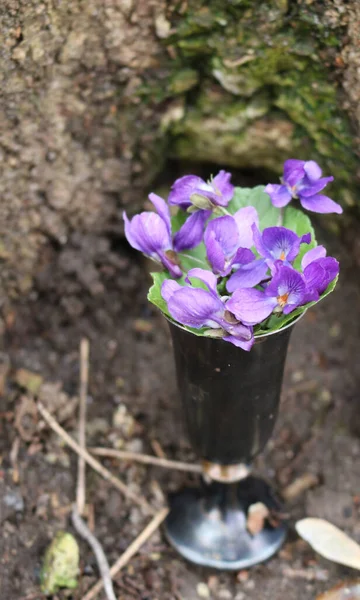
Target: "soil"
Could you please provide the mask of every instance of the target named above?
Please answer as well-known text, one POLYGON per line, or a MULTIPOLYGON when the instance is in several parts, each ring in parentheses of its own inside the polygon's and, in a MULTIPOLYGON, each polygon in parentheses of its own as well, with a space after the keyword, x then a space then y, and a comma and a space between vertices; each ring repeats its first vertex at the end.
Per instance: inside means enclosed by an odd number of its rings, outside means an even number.
MULTIPOLYGON (((56 413, 69 434, 76 435, 77 411, 70 398, 77 394, 79 375, 78 345, 82 336, 90 338, 91 356, 87 443, 153 453, 155 439, 168 457, 191 461, 195 459, 182 426, 169 336, 165 321, 146 301, 148 281, 144 264, 118 240, 74 236, 49 269, 39 274, 31 300, 7 314, 3 366, 9 356, 10 366, 1 403, 0 472, 0 575, 2 600, 40 600, 39 575, 45 549, 59 529, 73 532, 68 513, 75 496, 77 458, 49 429, 40 427, 31 411, 30 394, 19 387, 19 368, 40 374, 47 386, 44 391, 57 403, 61 397, 68 414, 56 413), (30 409, 25 416, 18 413, 28 402, 30 409)), ((290 518, 290 531, 285 546, 273 560, 240 574, 226 574, 195 567, 183 561, 167 543, 160 531, 154 534, 116 579, 115 588, 118 599, 167 600, 196 600, 203 598, 247 600, 310 600, 339 581, 355 575, 352 571, 319 558, 295 533, 294 522, 304 516, 320 516, 332 521, 360 542, 360 403, 358 394, 360 374, 358 365, 360 320, 359 304, 360 288, 355 270, 345 248, 330 240, 332 253, 340 258, 342 269, 339 290, 303 318, 293 331, 284 380, 281 410, 272 439, 255 464, 256 471, 272 480, 280 490, 307 472, 318 476, 318 484, 286 505, 290 518)), ((93 511, 95 532, 112 564, 147 523, 149 518, 123 498, 119 493, 89 468, 87 472, 87 500, 93 511)), ((154 506, 161 506, 161 489, 165 495, 187 483, 196 483, 198 476, 108 460, 103 463, 154 506)), ((78 588, 72 592, 60 591, 55 598, 79 600, 98 578, 96 562, 90 549, 80 540, 81 570, 78 588)))

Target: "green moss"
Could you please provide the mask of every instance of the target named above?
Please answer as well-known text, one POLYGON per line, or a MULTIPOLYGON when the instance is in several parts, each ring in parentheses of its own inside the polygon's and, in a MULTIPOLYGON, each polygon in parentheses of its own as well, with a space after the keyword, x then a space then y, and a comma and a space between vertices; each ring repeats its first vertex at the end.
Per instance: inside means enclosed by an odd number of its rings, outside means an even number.
POLYGON ((166 98, 187 92, 183 119, 174 121, 167 129, 172 136, 170 153, 174 156, 202 161, 207 160, 237 167, 258 167, 271 168, 280 172, 283 160, 290 156, 305 158, 311 157, 319 161, 325 172, 334 173, 338 182, 338 192, 345 204, 354 203, 353 177, 357 164, 350 125, 346 114, 342 109, 337 85, 333 77, 333 64, 344 33, 342 26, 334 27, 333 20, 326 21, 321 3, 317 2, 307 5, 277 0, 256 3, 243 0, 191 0, 185 13, 173 13, 172 34, 165 42, 177 50, 166 86, 162 83, 155 94, 166 98))

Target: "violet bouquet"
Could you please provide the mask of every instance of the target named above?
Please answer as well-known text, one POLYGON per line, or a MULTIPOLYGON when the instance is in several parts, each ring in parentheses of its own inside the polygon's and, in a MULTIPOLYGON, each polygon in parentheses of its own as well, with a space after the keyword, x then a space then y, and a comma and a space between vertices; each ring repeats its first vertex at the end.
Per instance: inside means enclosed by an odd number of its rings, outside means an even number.
POLYGON ((135 215, 130 221, 124 212, 125 234, 130 245, 160 264, 164 270, 152 273, 153 283, 147 298, 160 309, 165 316, 193 334, 223 339, 247 351, 251 348, 257 336, 277 331, 294 320, 310 307, 327 296, 335 288, 339 271, 339 264, 335 258, 326 256, 326 248, 317 244, 313 227, 307 214, 289 203, 294 200, 306 210, 319 213, 342 213, 341 206, 320 192, 334 177, 322 177, 321 169, 315 161, 290 159, 285 162, 281 184, 270 184, 253 188, 233 187, 230 174, 222 170, 207 182, 197 176, 188 175, 176 180, 172 187, 167 201, 153 193, 148 196, 155 210, 135 215))

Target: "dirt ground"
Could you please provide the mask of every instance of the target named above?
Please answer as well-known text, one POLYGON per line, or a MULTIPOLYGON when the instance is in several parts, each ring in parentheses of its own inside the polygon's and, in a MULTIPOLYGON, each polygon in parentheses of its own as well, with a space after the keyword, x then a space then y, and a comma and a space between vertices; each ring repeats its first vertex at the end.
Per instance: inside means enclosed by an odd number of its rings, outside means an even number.
MULTIPOLYGON (((153 453, 153 442, 157 440, 168 457, 185 460, 195 460, 181 423, 170 343, 165 321, 146 302, 147 277, 142 264, 117 238, 80 238, 75 235, 50 268, 40 272, 31 300, 6 315, 1 374, 9 356, 11 367, 4 382, 1 402, 0 469, 0 564, 1 600, 40 600, 39 573, 45 548, 60 528, 72 531, 68 510, 75 497, 77 459, 48 428, 39 429, 29 393, 21 389, 19 368, 42 375, 41 393, 44 402, 57 410, 56 415, 68 432, 75 436, 77 412, 70 398, 77 393, 79 374, 78 344, 84 334, 91 342, 91 359, 87 445, 99 445, 153 453)), ((158 531, 115 579, 117 598, 126 600, 196 600, 203 598, 247 600, 311 600, 340 580, 355 576, 354 572, 319 558, 296 534, 292 525, 304 515, 326 517, 360 542, 360 415, 359 382, 360 287, 355 270, 345 248, 335 245, 331 251, 341 259, 342 270, 338 291, 306 315, 293 332, 286 368, 280 415, 273 438, 255 464, 256 470, 272 479, 280 490, 306 472, 318 475, 319 483, 287 505, 291 530, 283 550, 269 562, 237 575, 220 573, 187 565, 169 546, 158 531)), ((88 467, 87 472, 87 501, 92 507, 96 533, 112 564, 147 523, 149 519, 88 467)), ((187 483, 196 483, 196 476, 108 460, 103 463, 156 507, 161 505, 161 491, 168 493, 187 483)), ((79 600, 98 577, 95 559, 87 545, 80 540, 81 568, 79 588, 71 594, 61 591, 56 598, 79 600)))

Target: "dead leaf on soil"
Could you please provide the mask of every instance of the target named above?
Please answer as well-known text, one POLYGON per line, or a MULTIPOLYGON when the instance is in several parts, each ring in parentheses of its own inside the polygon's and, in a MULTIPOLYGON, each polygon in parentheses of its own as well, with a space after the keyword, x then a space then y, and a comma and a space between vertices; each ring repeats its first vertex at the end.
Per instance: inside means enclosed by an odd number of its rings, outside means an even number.
POLYGON ((314 550, 327 559, 340 564, 360 570, 360 545, 358 544, 338 528, 326 520, 318 518, 306 518, 296 522, 296 529, 298 534, 311 545, 314 550))
POLYGON ((15 376, 15 380, 18 385, 28 391, 31 395, 36 395, 39 390, 41 386, 44 378, 40 375, 32 372, 26 369, 21 369, 16 370, 15 376))
POLYGON ((360 579, 357 580, 345 582, 339 584, 333 588, 318 596, 316 600, 360 600, 360 579))
POLYGON ((264 527, 265 521, 269 516, 269 510, 262 502, 258 502, 251 505, 248 510, 247 521, 247 529, 251 535, 255 535, 259 533, 264 527))
POLYGON ((26 396, 22 396, 20 399, 20 403, 17 405, 15 413, 15 420, 14 424, 21 438, 25 441, 32 441, 36 431, 37 425, 37 408, 34 400, 26 396))

